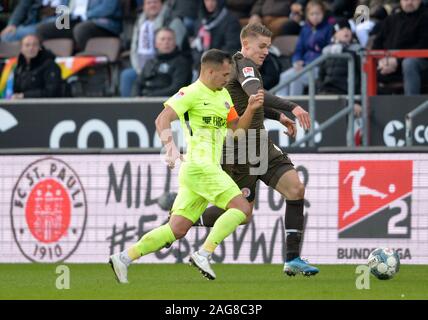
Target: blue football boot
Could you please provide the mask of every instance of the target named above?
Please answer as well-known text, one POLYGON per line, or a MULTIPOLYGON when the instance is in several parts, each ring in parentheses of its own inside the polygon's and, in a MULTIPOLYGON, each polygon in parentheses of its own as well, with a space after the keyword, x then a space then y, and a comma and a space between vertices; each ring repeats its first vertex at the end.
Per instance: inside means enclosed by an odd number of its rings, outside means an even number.
POLYGON ((286 275, 290 276, 294 276, 299 273, 303 274, 305 276, 311 276, 316 275, 319 271, 319 269, 315 267, 310 265, 299 257, 296 258, 290 261, 284 263, 284 268, 283 270, 286 275))

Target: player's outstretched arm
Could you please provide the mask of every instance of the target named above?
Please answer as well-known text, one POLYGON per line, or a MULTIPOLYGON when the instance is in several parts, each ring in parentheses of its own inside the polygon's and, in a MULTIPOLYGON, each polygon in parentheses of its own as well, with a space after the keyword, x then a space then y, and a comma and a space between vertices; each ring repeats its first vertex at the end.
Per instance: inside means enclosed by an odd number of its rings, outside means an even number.
POLYGON ((171 122, 178 119, 178 116, 174 109, 167 105, 158 116, 155 121, 156 129, 159 136, 162 142, 166 149, 165 159, 170 169, 172 169, 175 167, 175 163, 177 159, 182 159, 182 155, 180 153, 173 140, 173 135, 171 129, 171 122))
POLYGON ((263 107, 264 99, 264 90, 259 90, 256 95, 251 95, 249 98, 247 107, 243 115, 237 119, 238 120, 231 124, 230 123, 229 128, 230 128, 234 131, 238 129, 242 129, 246 130, 249 128, 254 115, 257 110, 263 107))
POLYGON ((273 108, 277 110, 291 112, 298 120, 300 125, 304 130, 308 130, 311 126, 311 121, 308 113, 302 107, 295 103, 279 97, 274 95, 269 92, 265 92, 265 106, 269 108, 273 108))
MULTIPOLYGON (((297 104, 291 101, 286 100, 276 96, 266 91, 264 98, 264 113, 266 118, 268 118, 279 121, 284 124, 281 120, 280 114, 278 110, 282 112, 292 112, 297 118, 300 124, 305 130, 309 129, 311 125, 309 116, 307 112, 297 104)), ((258 91, 263 89, 260 79, 254 76, 254 74, 247 76, 241 72, 238 79, 243 89, 247 94, 249 96, 256 94, 258 91)))

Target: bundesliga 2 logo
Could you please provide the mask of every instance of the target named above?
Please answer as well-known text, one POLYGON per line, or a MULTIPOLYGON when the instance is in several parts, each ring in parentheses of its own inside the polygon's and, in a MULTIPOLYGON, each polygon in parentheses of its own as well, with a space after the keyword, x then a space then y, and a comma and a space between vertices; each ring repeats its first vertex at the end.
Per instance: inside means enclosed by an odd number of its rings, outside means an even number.
POLYGON ((32 163, 23 171, 14 188, 11 203, 11 220, 14 237, 19 249, 26 258, 34 262, 60 262, 68 258, 77 248, 83 236, 87 217, 87 205, 85 192, 75 171, 63 161, 53 158, 45 158, 32 163))
POLYGON ((339 166, 339 219, 338 223, 339 233, 339 238, 411 238, 411 201, 413 168, 412 161, 340 161, 339 166))

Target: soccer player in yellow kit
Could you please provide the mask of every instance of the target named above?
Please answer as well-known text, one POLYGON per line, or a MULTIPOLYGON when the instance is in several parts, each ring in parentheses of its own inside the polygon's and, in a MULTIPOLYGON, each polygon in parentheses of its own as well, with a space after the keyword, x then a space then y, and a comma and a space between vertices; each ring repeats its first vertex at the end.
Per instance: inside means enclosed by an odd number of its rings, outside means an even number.
POLYGON ((176 160, 183 158, 172 140, 171 122, 179 118, 184 125, 184 114, 187 112, 191 131, 187 136, 188 151, 185 159, 181 165, 179 175, 179 191, 172 208, 171 217, 167 223, 148 232, 135 244, 122 252, 112 255, 109 261, 120 283, 127 283, 128 268, 132 261, 162 248, 185 236, 187 232, 198 219, 210 203, 227 211, 216 222, 201 249, 190 256, 190 262, 199 269, 202 274, 210 280, 214 280, 216 276, 210 265, 209 259, 215 248, 243 222, 251 212, 250 206, 237 185, 229 175, 222 170, 220 163, 224 140, 228 127, 234 131, 238 129, 248 129, 255 113, 264 105, 264 90, 259 90, 257 94, 249 96, 247 110, 239 117, 235 110, 230 95, 224 87, 229 79, 231 71, 231 55, 215 48, 204 53, 201 60, 201 73, 199 79, 188 87, 183 88, 175 95, 165 102, 165 107, 156 120, 157 131, 166 149, 166 159, 169 167, 174 168, 176 160))

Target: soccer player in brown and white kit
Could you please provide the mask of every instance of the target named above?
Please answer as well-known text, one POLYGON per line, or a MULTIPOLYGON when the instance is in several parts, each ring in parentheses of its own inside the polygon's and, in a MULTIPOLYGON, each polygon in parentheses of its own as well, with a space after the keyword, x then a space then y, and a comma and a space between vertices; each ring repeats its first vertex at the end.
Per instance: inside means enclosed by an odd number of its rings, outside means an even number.
MULTIPOLYGON (((287 127, 289 135, 295 137, 296 129, 294 122, 287 118, 281 111, 289 111, 296 117, 299 123, 305 130, 309 129, 311 124, 309 115, 303 108, 292 102, 281 98, 265 91, 264 104, 264 109, 260 109, 254 116, 250 128, 256 131, 256 135, 247 134, 247 146, 256 147, 256 151, 265 148, 265 159, 260 151, 261 161, 267 161, 267 171, 259 175, 250 173, 256 166, 248 159, 248 149, 243 163, 238 146, 235 142, 233 153, 233 164, 228 164, 227 158, 223 159, 223 168, 246 194, 248 200, 253 209, 257 181, 260 180, 280 193, 286 200, 285 218, 286 246, 286 260, 284 264, 284 273, 292 277, 299 273, 308 276, 317 274, 320 270, 300 258, 300 249, 304 226, 304 197, 305 189, 289 157, 284 153, 269 139, 263 140, 260 136, 268 137, 263 124, 265 117, 277 120, 287 127), (267 141, 267 146, 263 145, 263 141, 267 141)), ((257 93, 263 86, 263 80, 258 69, 266 58, 271 42, 272 32, 261 24, 250 24, 241 29, 241 41, 242 49, 233 56, 233 70, 227 87, 239 116, 245 112, 249 96, 257 93)), ((200 220, 201 225, 211 227, 215 221, 224 211, 214 206, 206 209, 200 220)), ((230 151, 225 143, 224 153, 226 158, 230 151)), ((245 223, 250 221, 250 215, 245 223)))

